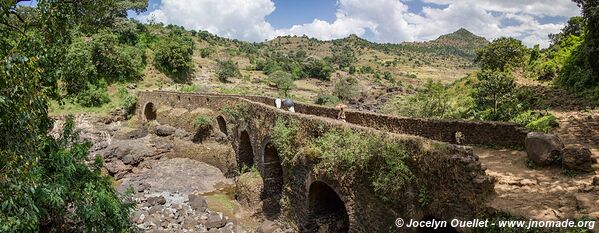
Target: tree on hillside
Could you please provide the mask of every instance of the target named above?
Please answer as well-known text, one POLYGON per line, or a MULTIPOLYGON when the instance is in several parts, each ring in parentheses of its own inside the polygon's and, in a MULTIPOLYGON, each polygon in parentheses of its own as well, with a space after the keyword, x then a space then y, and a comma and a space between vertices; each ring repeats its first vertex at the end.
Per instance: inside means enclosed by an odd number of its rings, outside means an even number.
POLYGON ((478 113, 479 117, 485 120, 505 121, 509 120, 519 112, 517 104, 516 93, 516 84, 514 78, 508 73, 495 70, 482 70, 477 76, 479 82, 475 86, 475 91, 472 96, 475 101, 475 107, 478 113))
POLYGON ((185 34, 171 33, 171 35, 161 38, 154 48, 155 55, 154 62, 155 66, 162 72, 168 75, 174 80, 178 82, 183 82, 187 81, 189 75, 193 69, 192 58, 194 46, 193 40, 185 34))
POLYGON ((497 39, 477 52, 477 57, 475 61, 480 65, 482 69, 487 69, 505 71, 509 68, 516 68, 525 66, 525 61, 528 50, 518 39, 502 37, 497 39))
POLYGON ((577 36, 581 36, 583 34, 585 26, 584 23, 584 18, 580 16, 574 16, 569 19, 565 27, 561 29, 560 33, 554 34, 549 34, 549 38, 551 39, 553 45, 559 44, 562 39, 571 35, 577 36))
POLYGON ((599 1, 595 0, 572 0, 576 3, 582 8, 582 16, 584 20, 585 27, 584 34, 585 32, 584 52, 585 54, 581 55, 587 60, 588 66, 592 71, 592 79, 591 83, 595 84, 599 83, 599 15, 599 1))
POLYGON ((284 97, 288 97, 288 92, 292 89, 296 87, 294 83, 293 84, 294 79, 292 74, 282 71, 276 71, 270 75, 270 80, 276 87, 284 96, 284 97))
MULTIPOLYGON (((148 2, 139 1, 104 1, 86 0, 76 1, 38 0, 35 8, 28 8, 29 14, 23 16, 17 4, 22 0, 0 1, 0 196, 0 232, 67 232, 71 231, 94 232, 126 232, 132 230, 128 217, 133 204, 122 202, 119 194, 115 191, 109 178, 100 172, 101 158, 91 163, 85 161, 90 143, 79 143, 72 129, 72 119, 67 121, 62 137, 55 139, 47 134, 53 123, 48 114, 48 99, 59 97, 59 82, 68 86, 73 79, 65 79, 62 63, 67 60, 67 54, 71 53, 70 59, 89 59, 90 55, 81 47, 70 50, 75 28, 94 33, 115 21, 115 17, 126 14, 126 3, 135 3, 134 10, 142 8, 148 2)), ((84 74, 93 73, 89 60, 70 63, 84 70, 84 74)), ((71 74, 75 75, 76 67, 72 67, 71 74)))
POLYGON ((358 82, 355 78, 351 77, 346 77, 348 78, 342 78, 335 84, 333 92, 333 95, 340 99, 340 100, 347 101, 355 97, 359 94, 358 82))
POLYGON ((242 75, 241 74, 238 67, 236 63, 235 64, 232 60, 228 59, 223 61, 218 61, 217 68, 217 76, 220 81, 224 83, 225 83, 229 82, 229 78, 239 77, 242 75))

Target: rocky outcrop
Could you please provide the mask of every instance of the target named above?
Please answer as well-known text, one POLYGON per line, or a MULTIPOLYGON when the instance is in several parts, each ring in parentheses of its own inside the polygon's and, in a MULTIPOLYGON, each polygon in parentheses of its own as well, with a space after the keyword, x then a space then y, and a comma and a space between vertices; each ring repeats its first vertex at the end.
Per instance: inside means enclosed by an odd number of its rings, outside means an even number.
POLYGON ((555 163, 559 158, 564 145, 558 137, 554 135, 537 132, 532 132, 527 135, 525 142, 526 151, 529 159, 535 163, 539 165, 549 165, 555 163))
POLYGON ((586 172, 590 172, 594 171, 592 165, 596 162, 592 155, 591 151, 587 148, 579 144, 572 144, 566 146, 562 151, 561 156, 562 154, 562 166, 565 168, 578 171, 586 172))
POLYGON ((175 133, 177 129, 174 127, 167 125, 160 125, 155 128, 155 134, 159 136, 166 137, 164 136, 169 136, 175 134, 175 133))

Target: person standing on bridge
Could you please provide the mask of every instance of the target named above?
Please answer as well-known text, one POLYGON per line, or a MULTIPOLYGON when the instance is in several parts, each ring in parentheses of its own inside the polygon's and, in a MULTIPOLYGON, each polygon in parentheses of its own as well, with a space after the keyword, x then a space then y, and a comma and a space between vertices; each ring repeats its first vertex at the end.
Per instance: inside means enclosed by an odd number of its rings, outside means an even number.
POLYGON ((295 112, 294 107, 294 102, 290 99, 286 98, 283 102, 284 103, 282 103, 284 107, 288 109, 288 111, 293 112, 295 112))
POLYGON ((275 104, 276 108, 280 108, 279 109, 281 108, 282 100, 278 98, 276 99, 275 100, 275 104))

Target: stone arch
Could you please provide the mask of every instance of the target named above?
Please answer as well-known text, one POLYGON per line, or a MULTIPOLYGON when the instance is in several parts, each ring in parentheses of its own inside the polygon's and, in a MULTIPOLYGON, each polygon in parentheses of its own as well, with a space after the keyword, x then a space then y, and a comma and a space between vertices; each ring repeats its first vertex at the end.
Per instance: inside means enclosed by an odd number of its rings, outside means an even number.
POLYGON ((223 134, 228 135, 228 131, 227 127, 226 122, 223 116, 219 116, 216 118, 219 129, 223 134))
POLYGON ((319 232, 323 229, 328 229, 327 232, 349 232, 349 216, 345 204, 335 190, 325 183, 321 181, 314 181, 309 188, 309 216, 310 218, 308 226, 311 228, 309 232, 319 232))
POLYGON ((157 116, 156 112, 156 108, 152 102, 149 102, 145 104, 143 112, 144 116, 146 121, 150 121, 155 120, 157 116))
POLYGON ((254 157, 253 148, 251 142, 251 140, 247 131, 243 130, 240 134, 239 138, 238 157, 238 165, 240 172, 244 167, 248 168, 254 166, 254 157))
POLYGON ((262 194, 263 204, 263 212, 267 218, 277 218, 280 213, 281 209, 279 201, 281 197, 283 185, 283 170, 280 157, 276 147, 271 143, 269 139, 266 138, 263 149, 263 172, 262 176, 263 180, 263 190, 262 194))
POLYGON ((421 227, 417 228, 417 232, 422 233, 440 232, 453 233, 457 233, 458 231, 450 225, 450 221, 445 221, 432 215, 428 215, 421 219, 421 221, 430 221, 445 222, 448 224, 445 226, 438 226, 436 229, 432 227, 430 228, 425 227, 421 227))

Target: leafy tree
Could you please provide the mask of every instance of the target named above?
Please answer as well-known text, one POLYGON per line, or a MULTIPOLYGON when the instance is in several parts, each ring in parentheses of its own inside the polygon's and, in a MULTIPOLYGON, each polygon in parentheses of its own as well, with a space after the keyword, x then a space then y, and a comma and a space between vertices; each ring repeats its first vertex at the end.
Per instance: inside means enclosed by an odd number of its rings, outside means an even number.
POLYGON ((288 92, 292 89, 296 87, 293 81, 294 81, 293 75, 289 73, 282 71, 276 71, 276 72, 270 75, 270 80, 282 94, 286 97, 288 96, 288 92))
POLYGON ((333 92, 333 95, 337 97, 341 100, 346 101, 351 99, 355 97, 359 94, 358 91, 358 84, 356 79, 351 77, 347 77, 349 78, 343 78, 338 81, 335 85, 333 92))
POLYGON ((490 69, 502 71, 505 71, 509 68, 514 68, 523 67, 525 63, 525 60, 528 50, 518 39, 502 37, 497 39, 477 52, 477 57, 475 61, 480 64, 482 69, 490 69))
POLYGON ((451 111, 450 97, 445 86, 438 82, 433 82, 432 80, 428 80, 423 89, 419 91, 415 94, 404 98, 398 102, 392 103, 392 106, 386 106, 385 111, 398 115, 404 116, 428 118, 437 118, 439 119, 450 118, 451 111))
POLYGON ((590 69, 592 73, 590 79, 589 83, 596 85, 599 81, 599 59, 597 59, 599 56, 599 2, 595 0, 572 0, 576 3, 582 8, 582 16, 584 20, 585 29, 584 30, 585 37, 584 48, 581 48, 580 53, 584 52, 584 54, 578 54, 585 59, 587 64, 586 67, 590 69))
POLYGON ((192 59, 194 43, 193 43, 192 39, 184 35, 176 33, 172 33, 171 35, 161 38, 154 48, 155 53, 154 62, 155 66, 162 72, 168 75, 176 81, 186 81, 193 68, 192 59))
POLYGON ((315 78, 328 81, 330 79, 330 75, 333 71, 333 68, 325 61, 321 59, 314 58, 310 58, 303 64, 302 71, 303 75, 301 76, 304 78, 315 78))
POLYGON ((550 34, 549 37, 552 41, 552 45, 559 44, 562 39, 569 36, 573 35, 576 36, 580 36, 583 34, 585 26, 584 23, 584 19, 580 16, 574 16, 569 19, 565 27, 563 28, 562 29, 560 33, 554 34, 550 34))
POLYGON ((338 97, 333 95, 321 93, 318 93, 318 94, 314 102, 315 104, 322 105, 331 106, 340 103, 341 101, 338 97))
POLYGON ((143 51, 133 46, 125 45, 120 44, 118 35, 106 30, 103 30, 98 33, 93 35, 91 40, 92 48, 92 58, 96 66, 98 78, 105 80, 110 83, 116 81, 128 81, 137 79, 141 77, 143 73, 143 69, 145 65, 144 58, 145 55, 143 51))
POLYGON ((229 82, 229 78, 238 77, 242 76, 236 63, 235 64, 232 60, 228 59, 223 61, 218 61, 217 74, 219 80, 224 83, 229 82))
POLYGON ((514 78, 508 73, 499 71, 483 70, 476 77, 480 80, 475 86, 476 90, 473 94, 476 109, 479 113, 479 117, 485 120, 500 120, 505 121, 509 120, 518 114, 520 110, 517 104, 516 93, 516 84, 514 78))
MULTIPOLYGON (((98 168, 99 160, 90 168, 84 160, 90 144, 75 143, 70 120, 61 138, 55 140, 47 134, 53 123, 48 114, 48 99, 58 97, 58 83, 64 83, 68 86, 71 79, 65 79, 62 63, 67 60, 67 54, 71 53, 71 61, 81 58, 87 61, 73 63, 88 72, 92 71, 85 49, 76 48, 69 52, 74 27, 86 31, 94 31, 112 23, 118 15, 126 15, 125 1, 100 1, 84 0, 75 2, 50 0, 38 0, 36 8, 27 8, 28 14, 21 14, 24 10, 16 6, 21 0, 0 1, 0 135, 0 200, 0 232, 75 231, 100 232, 129 232, 131 225, 127 219, 132 205, 122 203, 108 178, 100 173, 98 168)), ((75 67, 68 72, 75 75, 75 67)))

